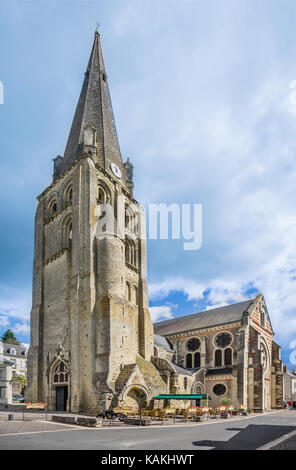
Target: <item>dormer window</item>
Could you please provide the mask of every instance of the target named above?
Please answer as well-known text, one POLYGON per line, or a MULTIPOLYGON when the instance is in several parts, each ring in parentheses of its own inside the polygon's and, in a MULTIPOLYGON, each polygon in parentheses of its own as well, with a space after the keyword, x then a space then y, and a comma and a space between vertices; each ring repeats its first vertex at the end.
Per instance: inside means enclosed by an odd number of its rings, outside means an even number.
POLYGON ((15 348, 11 348, 9 352, 10 352, 11 355, 16 355, 16 349, 15 348))
POLYGON ((105 83, 107 80, 107 76, 105 72, 106 71, 102 71, 102 78, 105 83))

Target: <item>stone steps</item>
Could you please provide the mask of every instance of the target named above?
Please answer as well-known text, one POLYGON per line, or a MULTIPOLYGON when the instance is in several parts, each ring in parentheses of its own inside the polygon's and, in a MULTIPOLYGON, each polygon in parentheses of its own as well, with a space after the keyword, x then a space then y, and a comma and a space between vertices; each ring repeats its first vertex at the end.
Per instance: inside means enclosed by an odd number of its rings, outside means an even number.
POLYGON ((136 367, 136 364, 131 364, 129 365, 125 365, 117 379, 115 385, 115 389, 117 393, 121 391, 129 378, 131 374, 136 367))

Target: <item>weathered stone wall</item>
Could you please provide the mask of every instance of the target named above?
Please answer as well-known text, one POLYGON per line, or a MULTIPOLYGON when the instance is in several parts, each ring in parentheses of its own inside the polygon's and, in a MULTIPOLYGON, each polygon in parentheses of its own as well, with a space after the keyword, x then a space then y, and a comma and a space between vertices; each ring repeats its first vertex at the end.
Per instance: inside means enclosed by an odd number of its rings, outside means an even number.
POLYGON ((272 344, 272 403, 271 408, 282 409, 283 405, 283 401, 285 398, 283 392, 283 364, 280 358, 281 347, 274 342, 272 344))
MULTIPOLYGON (((215 343, 215 339, 217 335, 223 332, 231 334, 232 342, 228 347, 232 348, 233 363, 235 363, 236 355, 236 333, 240 325, 238 322, 232 325, 223 325, 200 330, 195 332, 195 331, 180 334, 168 335, 167 338, 173 345, 173 347, 176 352, 176 362, 186 368, 186 355, 191 353, 186 347, 188 340, 192 338, 198 338, 200 341, 200 347, 196 352, 200 352, 201 366, 211 368, 215 367, 215 350, 219 348, 215 343)), ((222 364, 224 367, 224 354, 222 354, 222 364)), ((194 358, 193 363, 194 365, 194 358)))
MULTIPOLYGON (((51 186, 41 195, 35 223, 34 291, 31 321, 31 346, 29 354, 29 380, 27 398, 33 401, 50 399, 50 406, 55 407, 55 386, 52 381, 52 366, 56 360, 60 345, 66 353, 63 357, 70 369, 68 388, 68 409, 87 412, 96 411, 100 407, 110 405, 116 390, 117 379, 125 368, 135 364, 137 353, 149 362, 153 352, 153 328, 148 308, 146 269, 146 240, 136 240, 138 255, 137 267, 127 266, 125 258, 125 204, 130 201, 142 214, 139 206, 111 175, 98 168, 91 159, 86 157, 74 164, 64 176, 56 178, 51 186), (96 238, 98 184, 105 185, 108 189, 117 224, 116 233, 104 238, 96 238), (127 280, 131 287, 131 297, 127 299, 126 284, 127 280), (68 193, 71 187, 71 200, 68 193)), ((154 381, 158 373, 154 371, 154 381)))

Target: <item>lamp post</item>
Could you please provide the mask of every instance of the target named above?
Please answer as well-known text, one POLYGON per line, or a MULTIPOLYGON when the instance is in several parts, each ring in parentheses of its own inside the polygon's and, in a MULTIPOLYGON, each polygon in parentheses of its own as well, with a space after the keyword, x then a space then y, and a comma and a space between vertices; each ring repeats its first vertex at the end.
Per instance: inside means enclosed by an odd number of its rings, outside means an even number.
POLYGON ((138 396, 140 400, 140 422, 139 424, 141 427, 142 423, 142 399, 145 398, 146 398, 146 394, 142 393, 138 395, 138 396))
POLYGON ((208 419, 208 415, 209 413, 208 414, 209 403, 209 399, 211 399, 211 398, 207 393, 207 421, 208 419))

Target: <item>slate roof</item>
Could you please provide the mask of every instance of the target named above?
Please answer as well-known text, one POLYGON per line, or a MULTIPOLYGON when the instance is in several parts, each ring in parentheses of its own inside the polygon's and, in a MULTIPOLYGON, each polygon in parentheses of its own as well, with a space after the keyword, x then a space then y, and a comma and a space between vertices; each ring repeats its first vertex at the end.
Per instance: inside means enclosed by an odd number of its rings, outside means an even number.
POLYGON ((191 370, 184 368, 181 366, 174 363, 170 362, 170 364, 176 372, 181 373, 179 374, 187 375, 191 376, 197 370, 191 370))
POLYGON ((225 375, 231 375, 232 373, 232 367, 226 367, 224 368, 218 368, 208 369, 206 373, 206 376, 225 375))
POLYGON ((122 179, 125 180, 125 169, 122 160, 114 118, 111 100, 100 41, 100 34, 96 32, 92 49, 80 95, 74 116, 66 147, 59 172, 61 174, 69 168, 80 155, 83 146, 85 129, 90 123, 96 131, 96 139, 99 145, 98 150, 104 162, 105 169, 111 173, 110 166, 111 162, 115 163, 120 169, 122 174, 122 179))
POLYGON ((25 354, 22 353, 28 351, 28 348, 21 344, 19 345, 5 343, 1 343, 3 344, 3 349, 5 354, 10 354, 10 349, 13 348, 16 350, 16 354, 11 356, 24 356, 25 358, 25 354))
POLYGON ((168 335, 198 329, 229 323, 241 320, 243 314, 250 306, 254 299, 213 309, 208 310, 201 312, 172 319, 154 323, 154 332, 158 335, 168 335))
POLYGON ((160 347, 161 347, 169 351, 173 352, 170 345, 168 341, 165 337, 158 335, 155 334, 154 337, 154 345, 160 347))
POLYGON ((15 363, 12 361, 7 360, 9 359, 4 358, 3 359, 3 363, 5 364, 12 365, 15 363))

